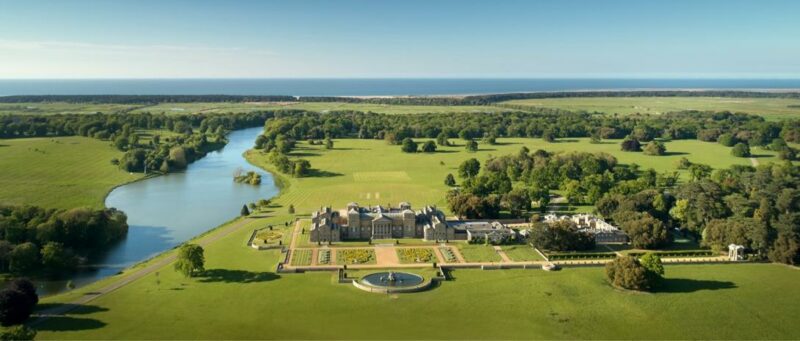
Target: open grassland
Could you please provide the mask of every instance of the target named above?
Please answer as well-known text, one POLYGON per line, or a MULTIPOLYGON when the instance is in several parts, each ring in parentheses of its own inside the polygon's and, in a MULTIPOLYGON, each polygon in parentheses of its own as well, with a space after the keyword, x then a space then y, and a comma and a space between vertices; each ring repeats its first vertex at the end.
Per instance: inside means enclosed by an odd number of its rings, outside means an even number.
POLYGON ((645 114, 660 114, 665 112, 686 110, 743 112, 753 114, 762 115, 770 119, 800 118, 800 99, 766 98, 738 98, 716 97, 578 97, 574 98, 558 98, 513 100, 500 103, 515 106, 551 108, 556 108, 574 111, 599 112, 611 114, 621 114, 625 115, 638 113, 645 114))
MULTIPOLYGON (((451 273, 455 279, 429 291, 414 294, 382 295, 367 293, 345 284, 336 284, 332 273, 274 274, 274 265, 280 256, 278 250, 258 251, 243 246, 252 229, 244 228, 205 247, 208 274, 189 280, 167 267, 93 301, 64 317, 54 317, 37 326, 40 339, 314 339, 320 338, 375 339, 376 335, 416 339, 578 339, 795 339, 800 337, 800 326, 796 322, 795 308, 800 304, 800 291, 794 289, 800 278, 800 271, 786 266, 764 264, 667 266, 665 288, 651 295, 614 290, 605 282, 603 268, 568 268, 558 272, 531 270, 506 270, 500 271, 458 270, 451 273)), ((95 288, 89 286, 65 295, 43 299, 42 306, 52 307, 95 288)))
POLYGON ((125 104, 113 104, 77 103, 55 102, 45 102, 41 103, 0 103, 0 115, 16 114, 35 115, 72 114, 84 114, 107 113, 112 113, 123 112, 145 107, 145 105, 125 104))
MULTIPOLYGON (((335 140, 335 148, 329 151, 318 145, 309 145, 302 140, 291 154, 309 160, 316 171, 315 176, 304 178, 283 178, 290 189, 281 193, 280 202, 285 207, 292 203, 299 214, 308 214, 322 205, 331 205, 335 208, 345 207, 348 202, 355 201, 362 205, 393 204, 406 200, 418 207, 427 204, 434 204, 446 210, 445 194, 449 188, 443 182, 448 173, 457 174, 458 165, 465 160, 474 157, 484 162, 491 154, 497 156, 515 153, 524 145, 531 150, 605 152, 612 154, 623 164, 638 163, 643 169, 653 168, 659 171, 676 170, 676 161, 685 156, 692 162, 708 164, 715 168, 726 168, 733 164, 750 165, 750 160, 746 158, 737 158, 730 155, 730 148, 718 144, 691 140, 678 140, 666 143, 669 156, 649 156, 642 153, 621 152, 618 140, 611 140, 598 144, 592 144, 586 139, 566 139, 552 144, 539 139, 501 138, 498 145, 481 144, 479 152, 471 153, 464 151, 463 141, 455 139, 451 141, 458 145, 451 147, 439 147, 439 152, 410 154, 401 152, 400 146, 388 145, 385 141, 349 139, 335 140)), ((250 151, 247 158, 255 164, 272 170, 265 156, 256 151, 250 151)), ((776 160, 774 153, 754 147, 753 152, 761 164, 776 160)), ((681 171, 684 176, 689 176, 685 171, 681 171)))
POLYGON ((143 174, 130 174, 120 170, 109 162, 114 158, 121 157, 122 153, 113 148, 108 142, 84 137, 60 137, 52 138, 0 139, 0 203, 13 204, 28 204, 56 208, 71 208, 81 206, 102 207, 105 196, 114 186, 141 178, 143 174))

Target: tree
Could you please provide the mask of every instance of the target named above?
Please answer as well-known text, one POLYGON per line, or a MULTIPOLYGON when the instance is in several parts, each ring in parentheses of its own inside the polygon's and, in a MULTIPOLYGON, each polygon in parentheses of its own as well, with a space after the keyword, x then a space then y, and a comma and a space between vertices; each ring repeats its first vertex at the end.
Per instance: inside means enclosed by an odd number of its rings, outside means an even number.
POLYGON ((446 177, 444 182, 446 185, 451 187, 456 186, 456 182, 454 176, 453 177, 452 173, 448 173, 446 177))
POLYGON ((418 148, 418 146, 416 142, 415 142, 410 138, 406 138, 402 140, 402 143, 401 150, 406 153, 416 153, 418 148))
POLYGON ((288 212, 289 214, 293 214, 295 213, 295 209, 293 205, 294 204, 290 204, 288 208, 288 212))
POLYGON ((629 136, 625 138, 625 139, 621 144, 621 149, 622 151, 631 152, 636 152, 641 151, 641 145, 639 141, 634 138, 630 136, 629 136))
POLYGON ((432 153, 436 151, 437 147, 435 142, 431 140, 429 140, 424 143, 422 147, 422 151, 426 153, 432 153))
POLYGON ((250 215, 250 211, 247 206, 246 204, 244 205, 243 205, 241 210, 240 213, 241 216, 248 216, 250 215))
POLYGON ((584 232, 579 231, 575 223, 568 220, 564 220, 551 223, 535 223, 532 228, 528 239, 532 244, 538 248, 550 251, 575 251, 588 250, 595 247, 595 241, 594 236, 584 232))
POLYGON ((128 146, 128 138, 125 136, 118 136, 114 141, 115 146, 118 150, 123 151, 127 150, 128 146))
POLYGON ((676 168, 681 169, 687 169, 693 164, 685 157, 681 157, 676 163, 676 168))
POLYGON ((665 154, 666 152, 666 147, 663 142, 655 141, 651 141, 645 146, 644 150, 644 154, 648 155, 661 156, 665 154))
POLYGON ((634 257, 628 255, 615 258, 612 262, 607 263, 605 267, 607 279, 614 286, 620 288, 632 290, 645 290, 649 289, 651 284, 647 269, 639 263, 639 261, 634 257))
POLYGON ((737 139, 732 135, 734 134, 727 133, 723 134, 722 134, 718 137, 717 142, 725 146, 730 147, 734 146, 737 142, 737 139))
POLYGON ((302 159, 298 159, 293 162, 293 168, 292 175, 295 177, 304 177, 308 175, 310 171, 311 167, 311 165, 309 161, 302 159))
POLYGON ((652 249, 667 245, 671 242, 669 231, 663 222, 653 217, 648 213, 644 213, 637 219, 628 220, 622 223, 620 227, 629 237, 632 245, 636 248, 652 249))
POLYGON ((14 248, 9 254, 9 268, 11 272, 18 273, 24 273, 35 269, 39 263, 39 250, 37 246, 30 242, 25 242, 14 247, 14 248))
POLYGON ((466 142, 466 146, 465 147, 466 151, 470 152, 474 152, 478 151, 478 143, 474 140, 470 140, 466 142))
POLYGON ((753 218, 744 218, 733 217, 722 219, 715 219, 708 222, 702 232, 702 245, 709 247, 718 252, 726 250, 730 244, 742 245, 746 248, 761 253, 766 253, 768 236, 769 233, 765 224, 753 218))
POLYGON ((29 279, 25 278, 17 278, 12 280, 6 284, 6 289, 18 291, 22 293, 27 299, 29 305, 34 306, 39 302, 39 298, 34 284, 29 279))
POLYGON ((479 174, 480 170, 480 162, 474 158, 466 160, 459 165, 458 171, 461 178, 469 179, 473 178, 479 174))
POLYGON ((794 265, 800 263, 800 246, 794 234, 782 232, 783 233, 779 233, 768 254, 769 260, 775 262, 794 265))
POLYGON ((550 143, 555 142, 556 138, 556 136, 552 129, 546 129, 542 134, 542 138, 545 142, 549 142, 550 143))
POLYGON ((204 271, 204 265, 205 261, 204 256, 204 251, 201 246, 194 244, 185 244, 180 247, 175 265, 174 264, 175 270, 180 272, 187 277, 193 277, 195 273, 204 271))
POLYGON ((31 304, 31 300, 23 293, 19 291, 10 289, 5 289, 0 292, 0 323, 4 326, 9 326, 23 323, 29 318, 33 310, 34 305, 31 304))
POLYGON ((648 281, 651 287, 655 286, 663 277, 664 273, 664 268, 661 260, 659 256, 654 253, 648 252, 643 255, 639 260, 640 264, 646 269, 648 277, 648 281))
POLYGON ((328 149, 333 149, 334 147, 334 141, 330 138, 326 138, 325 141, 325 148, 328 149))
POLYGON ((4 328, 0 333, 0 340, 6 341, 21 341, 34 340, 37 333, 36 330, 24 325, 19 325, 7 328, 4 328))
POLYGON ((689 166, 689 170, 692 180, 696 180, 695 181, 708 178, 711 174, 712 170, 713 170, 711 166, 703 164, 694 163, 689 166))
POLYGON ((744 143, 740 142, 735 145, 734 146, 731 151, 731 154, 736 157, 750 157, 751 154, 749 145, 748 145, 744 143))
POLYGON ((449 146, 450 144, 448 140, 449 137, 447 133, 446 132, 442 132, 438 134, 437 139, 437 144, 441 146, 449 146))
POLYGON ((502 196, 501 204, 509 211, 512 216, 517 217, 522 216, 522 213, 531 210, 531 200, 528 191, 524 188, 515 188, 510 191, 502 196))
POLYGON ((76 260, 72 252, 64 247, 62 243, 54 242, 48 242, 41 250, 41 261, 43 266, 48 270, 54 273, 57 273, 62 271, 71 270, 76 266, 76 260))

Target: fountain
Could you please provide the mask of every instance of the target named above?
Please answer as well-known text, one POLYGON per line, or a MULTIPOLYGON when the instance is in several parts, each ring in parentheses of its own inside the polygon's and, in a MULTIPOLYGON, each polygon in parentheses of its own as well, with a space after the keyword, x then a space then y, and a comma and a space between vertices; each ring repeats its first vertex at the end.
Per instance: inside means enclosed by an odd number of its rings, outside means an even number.
POLYGON ((406 292, 417 291, 426 287, 430 282, 426 282, 423 277, 412 273, 388 271, 389 272, 378 272, 367 275, 358 280, 353 282, 355 286, 367 291, 388 293, 391 292, 406 292))

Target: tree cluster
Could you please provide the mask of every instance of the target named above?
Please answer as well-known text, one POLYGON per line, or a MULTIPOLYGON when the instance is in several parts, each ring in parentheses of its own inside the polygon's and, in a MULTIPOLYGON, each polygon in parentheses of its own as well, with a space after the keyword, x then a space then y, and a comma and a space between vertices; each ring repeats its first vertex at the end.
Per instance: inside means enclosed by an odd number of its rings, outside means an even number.
POLYGON ((78 208, 66 210, 45 209, 33 206, 0 206, 0 272, 29 273, 40 271, 55 275, 74 269, 81 257, 94 250, 104 248, 125 237, 128 229, 127 218, 124 213, 115 209, 100 209, 78 208))

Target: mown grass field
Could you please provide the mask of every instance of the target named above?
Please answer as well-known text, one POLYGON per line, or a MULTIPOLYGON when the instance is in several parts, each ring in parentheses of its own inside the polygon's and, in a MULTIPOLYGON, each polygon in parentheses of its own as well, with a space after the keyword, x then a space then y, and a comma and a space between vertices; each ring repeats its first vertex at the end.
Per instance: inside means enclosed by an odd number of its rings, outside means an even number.
POLYGON ((502 258, 491 245, 477 244, 468 244, 465 242, 461 243, 457 243, 456 246, 464 258, 465 262, 501 262, 502 258))
MULTIPOLYGON (((605 282, 602 268, 568 268, 558 272, 531 270, 505 270, 501 271, 459 270, 451 272, 454 279, 424 293, 385 295, 366 293, 346 284, 336 284, 332 273, 274 274, 274 266, 280 254, 277 250, 257 251, 243 246, 253 228, 269 221, 282 222, 285 216, 260 220, 205 247, 209 275, 187 280, 168 267, 102 297, 63 317, 55 317, 37 326, 39 339, 373 339, 377 338, 444 339, 793 339, 800 337, 800 326, 796 322, 795 308, 800 302, 800 291, 794 289, 800 278, 800 271, 785 266, 765 264, 667 266, 665 287, 656 293, 642 294, 615 290, 605 282)), ((90 286, 65 295, 43 299, 41 305, 51 307, 95 289, 90 286)))
POLYGON ((611 114, 621 114, 625 115, 638 113, 645 114, 659 114, 672 111, 689 110, 704 110, 741 112, 762 115, 769 119, 800 118, 800 99, 764 98, 734 98, 712 97, 578 97, 576 98, 556 98, 515 100, 503 102, 500 104, 516 105, 534 107, 557 108, 573 111, 599 112, 611 114))
POLYGON ((500 247, 510 259, 514 261, 545 261, 530 245, 505 245, 500 247))
POLYGON ((83 137, 60 137, 52 138, 0 139, 0 203, 11 204, 28 204, 54 208, 69 208, 84 206, 99 208, 104 206, 103 201, 106 195, 114 186, 142 178, 142 174, 130 174, 121 170, 110 162, 113 158, 120 158, 123 154, 111 146, 109 142, 83 137))
MULTIPOLYGON (((290 189, 281 194, 279 202, 286 207, 293 203, 298 214, 308 214, 323 205, 331 205, 336 208, 344 207, 348 202, 355 201, 362 205, 396 204, 402 201, 409 201, 416 207, 432 203, 446 210, 445 194, 449 188, 443 182, 448 172, 457 175, 458 165, 465 160, 474 157, 484 162, 491 154, 497 156, 515 153, 524 145, 531 150, 605 152, 612 154, 622 163, 638 163, 643 169, 653 168, 659 171, 676 170, 676 161, 685 156, 692 162, 708 164, 716 168, 724 168, 734 164, 750 165, 751 161, 747 158, 737 158, 730 155, 730 148, 718 144, 691 140, 679 140, 666 143, 669 156, 654 156, 620 151, 619 140, 604 141, 600 144, 592 144, 586 139, 568 139, 549 144, 540 139, 501 138, 498 145, 481 144, 479 152, 471 153, 464 151, 464 141, 456 139, 450 141, 458 145, 450 147, 439 147, 439 152, 410 154, 400 152, 400 146, 388 145, 385 141, 348 139, 336 140, 333 151, 318 145, 309 145, 304 141, 298 143, 298 147, 292 154, 310 161, 313 167, 319 171, 315 177, 284 179, 290 189)), ((774 153, 754 147, 753 152, 760 164, 777 160, 774 153)), ((266 156, 252 150, 248 155, 249 160, 255 164, 270 169, 266 156)), ((681 171, 686 178, 688 173, 681 171)))
POLYGON ((113 113, 132 110, 137 108, 144 107, 144 105, 116 104, 77 103, 55 102, 44 102, 42 103, 0 103, 0 115, 16 114, 35 115, 70 114, 94 114, 99 112, 106 113, 113 113))

